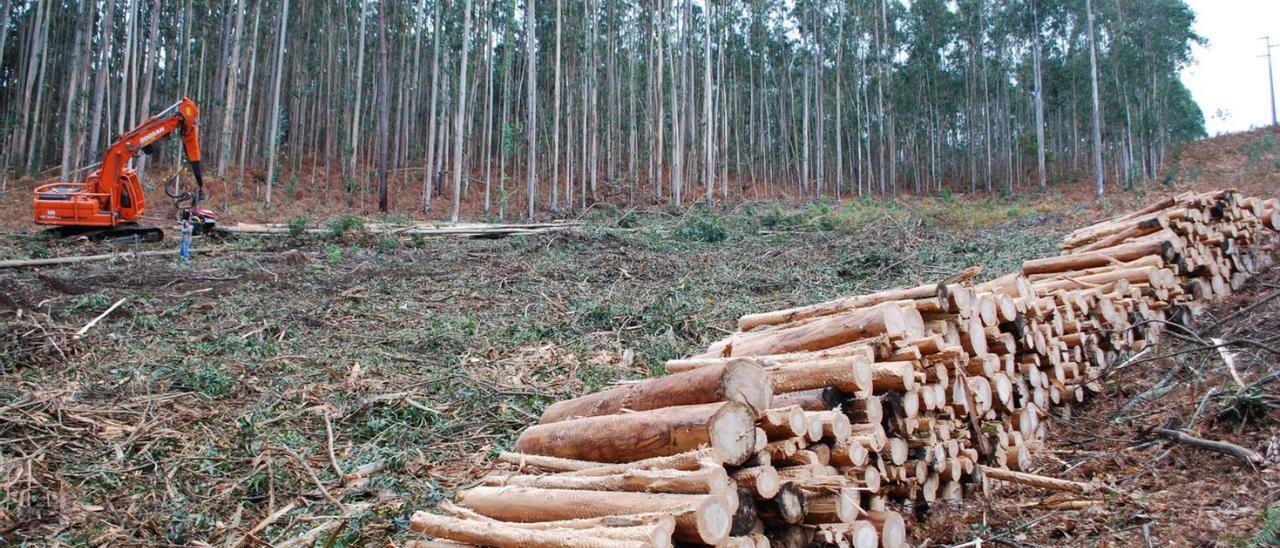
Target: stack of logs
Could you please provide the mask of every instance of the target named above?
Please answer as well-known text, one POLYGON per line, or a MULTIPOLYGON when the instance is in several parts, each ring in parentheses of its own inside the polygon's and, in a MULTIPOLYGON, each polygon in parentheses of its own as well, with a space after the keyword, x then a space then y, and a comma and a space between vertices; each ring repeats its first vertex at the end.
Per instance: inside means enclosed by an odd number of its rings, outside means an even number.
POLYGON ((1061 256, 1028 261, 1020 271, 980 284, 967 283, 974 271, 937 284, 892 290, 740 318, 738 331, 697 356, 666 362, 667 376, 630 383, 549 406, 500 461, 508 465, 440 507, 441 515, 417 512, 411 528, 454 543, 514 546, 667 546, 674 544, 746 546, 904 546, 908 539, 903 517, 890 508, 907 501, 916 509, 936 500, 955 500, 976 489, 986 491, 992 479, 1087 494, 1093 485, 1029 474, 1050 418, 1100 390, 1102 374, 1124 357, 1154 342, 1166 326, 1188 321, 1204 303, 1224 296, 1273 261, 1280 213, 1276 200, 1243 199, 1231 190, 1172 197, 1136 212, 1073 232, 1064 239, 1061 256))

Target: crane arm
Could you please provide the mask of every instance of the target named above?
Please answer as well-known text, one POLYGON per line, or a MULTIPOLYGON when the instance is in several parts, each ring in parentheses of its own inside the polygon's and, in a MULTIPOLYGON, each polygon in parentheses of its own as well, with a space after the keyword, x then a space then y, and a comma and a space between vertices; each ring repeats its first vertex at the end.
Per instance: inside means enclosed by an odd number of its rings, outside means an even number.
POLYGON ((105 155, 99 172, 98 191, 111 194, 114 198, 118 196, 122 171, 131 159, 146 147, 176 131, 181 133, 186 157, 195 178, 199 191, 198 196, 203 195, 203 180, 200 162, 199 133, 197 121, 198 109, 190 98, 183 99, 124 134, 110 146, 105 155))

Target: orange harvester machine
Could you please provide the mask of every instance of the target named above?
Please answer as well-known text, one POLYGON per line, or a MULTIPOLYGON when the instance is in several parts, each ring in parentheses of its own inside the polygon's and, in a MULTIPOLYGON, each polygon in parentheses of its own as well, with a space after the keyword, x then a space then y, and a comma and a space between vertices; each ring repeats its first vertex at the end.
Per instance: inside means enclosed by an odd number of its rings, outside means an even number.
POLYGON ((203 181, 200 163, 199 134, 197 122, 198 108, 190 98, 183 99, 124 134, 108 148, 98 169, 90 174, 83 183, 59 182, 40 186, 35 189, 34 206, 34 222, 43 225, 53 225, 68 233, 141 233, 149 239, 160 239, 163 233, 159 229, 139 227, 137 222, 146 210, 145 194, 138 175, 127 163, 140 152, 149 152, 152 144, 176 131, 181 135, 185 153, 199 190, 180 194, 169 191, 172 185, 176 191, 177 175, 165 190, 186 216, 203 229, 211 228, 214 221, 213 213, 197 208, 203 195, 203 181))

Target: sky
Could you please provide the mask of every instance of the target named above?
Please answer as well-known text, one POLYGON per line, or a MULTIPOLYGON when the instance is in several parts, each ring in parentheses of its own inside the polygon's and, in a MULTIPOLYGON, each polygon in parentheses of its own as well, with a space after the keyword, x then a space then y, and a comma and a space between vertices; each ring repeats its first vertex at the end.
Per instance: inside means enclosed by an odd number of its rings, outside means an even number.
POLYGON ((1197 17, 1194 30, 1208 41, 1203 47, 1193 47, 1194 62, 1182 72, 1183 80, 1204 113, 1207 131, 1211 135, 1245 130, 1270 124, 1272 115, 1268 84, 1267 59, 1258 57, 1265 53, 1265 42, 1260 38, 1270 34, 1273 47, 1273 68, 1276 72, 1276 83, 1280 86, 1280 0, 1187 0, 1197 17))

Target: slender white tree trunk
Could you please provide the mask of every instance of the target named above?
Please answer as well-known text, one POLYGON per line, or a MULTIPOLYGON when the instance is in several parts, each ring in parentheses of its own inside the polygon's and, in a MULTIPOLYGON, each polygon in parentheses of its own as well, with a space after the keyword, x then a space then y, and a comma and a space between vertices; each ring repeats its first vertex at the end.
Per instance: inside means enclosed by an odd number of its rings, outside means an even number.
POLYGON ((275 74, 275 79, 273 87, 273 101, 271 110, 270 131, 268 135, 268 169, 266 187, 265 203, 267 207, 271 207, 273 184, 275 175, 277 140, 279 120, 280 95, 283 77, 286 38, 288 25, 289 0, 283 0, 280 19, 280 30, 278 44, 275 74))
POLYGON ((231 158, 232 124, 235 117, 236 94, 238 87, 241 36, 243 32, 244 8, 243 2, 238 2, 234 5, 236 10, 235 21, 231 38, 231 51, 228 66, 228 76, 219 143, 219 151, 217 167, 217 176, 222 177, 231 158))
POLYGON ((467 53, 471 30, 471 0, 466 0, 464 4, 464 23, 462 39, 462 47, 458 56, 459 71, 458 98, 457 109, 454 122, 454 156, 452 209, 451 220, 456 223, 459 219, 462 184, 465 169, 463 158, 463 144, 467 88, 467 53))
POLYGON ((426 154, 425 176, 423 186, 422 211, 429 214, 433 190, 433 182, 436 176, 436 157, 437 133, 436 129, 439 91, 439 82, 441 15, 441 1, 437 0, 434 4, 433 41, 433 54, 431 88, 432 88, 427 129, 428 143, 426 154))
POLYGON ((526 125, 527 149, 526 183, 527 201, 527 216, 532 221, 534 214, 537 169, 536 164, 537 127, 536 122, 537 111, 536 44, 535 15, 535 0, 526 0, 525 22, 526 26, 526 53, 527 121, 526 125))
POLYGON ((1090 67, 1093 113, 1093 150, 1095 173, 1095 195, 1100 199, 1104 194, 1104 170, 1102 154, 1101 104, 1100 104, 1094 24, 1094 19, 1090 0, 1086 0, 1086 6, 1090 55, 1090 67))
POLYGON ((711 25, 712 9, 712 1, 705 2, 704 25, 704 95, 703 101, 704 133, 703 137, 704 143, 704 182, 707 206, 714 206, 714 149, 712 103, 711 25))
POLYGON ((359 133, 363 87, 363 72, 366 37, 366 18, 367 4, 365 0, 361 0, 358 15, 359 20, 358 43, 355 48, 357 52, 357 64, 354 76, 355 88, 355 94, 350 127, 350 155, 348 159, 348 165, 349 177, 355 178, 359 152, 359 133))
POLYGON ((561 92, 562 88, 561 51, 561 31, 563 0, 556 0, 555 47, 554 107, 553 114, 553 166, 551 184, 551 195, 550 206, 553 213, 559 210, 560 153, 561 121, 561 92))
POLYGON ((257 58, 258 32, 262 1, 255 2, 255 9, 252 39, 248 64, 249 64, 248 84, 243 115, 240 122, 242 126, 239 155, 239 174, 236 185, 236 196, 240 195, 245 175, 245 168, 249 161, 248 153, 249 129, 252 125, 253 104, 257 58))

